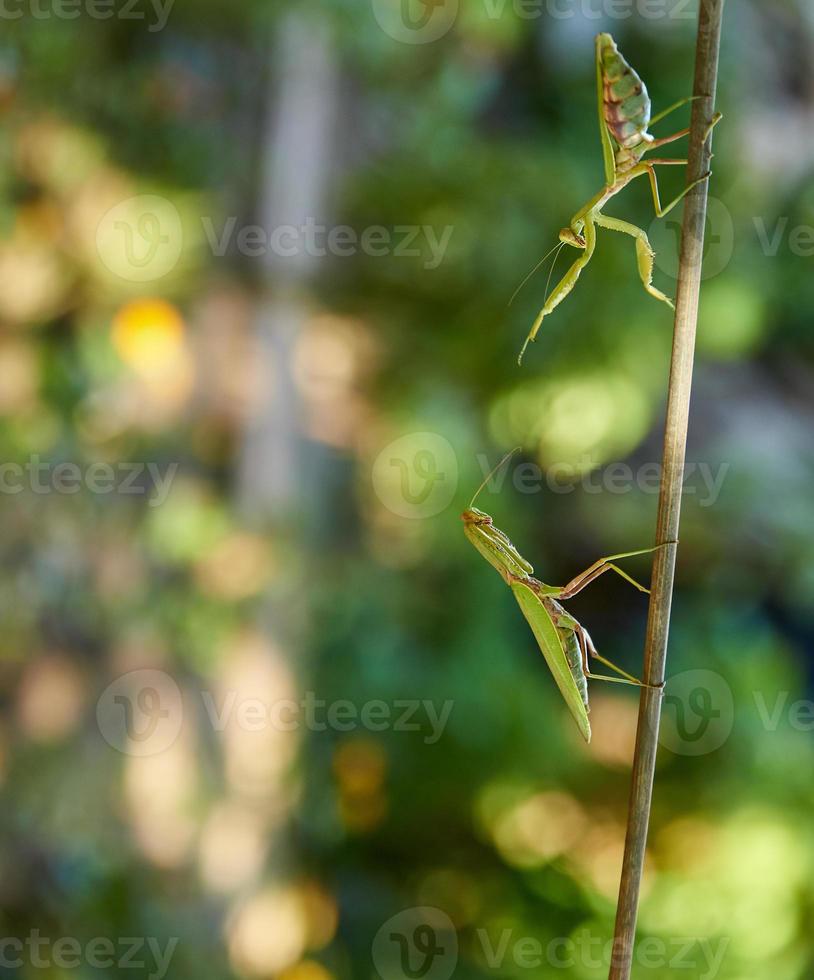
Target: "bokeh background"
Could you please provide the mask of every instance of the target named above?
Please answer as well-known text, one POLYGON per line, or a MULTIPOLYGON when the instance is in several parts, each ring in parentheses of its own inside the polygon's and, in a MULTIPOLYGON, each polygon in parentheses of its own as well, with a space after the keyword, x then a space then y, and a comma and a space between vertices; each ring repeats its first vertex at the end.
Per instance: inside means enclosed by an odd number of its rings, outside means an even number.
MULTIPOLYGON (((672 318, 640 289, 631 241, 605 231, 589 268, 518 368, 515 355, 545 293, 545 269, 507 306, 515 287, 602 178, 594 92, 593 35, 610 30, 661 108, 690 92, 696 6, 683 0, 395 3, 390 0, 151 4, 24 3, 0 13, 0 446, 2 450, 2 836, 0 908, 4 976, 278 977, 284 980, 604 976, 602 946, 612 934, 636 715, 635 691, 592 683, 593 743, 582 744, 508 589, 465 541, 458 516, 487 469, 516 444, 524 447, 479 499, 548 581, 561 584, 601 555, 651 544, 672 318), (124 961, 124 937, 141 937, 140 967, 124 961), (159 970, 147 940, 172 953, 159 970)), ((644 945, 633 975, 800 980, 814 976, 813 694, 814 275, 814 20, 807 0, 741 1, 725 13, 714 164, 685 498, 663 732, 639 929, 644 945)), ((647 600, 611 575, 570 603, 606 656, 639 672, 647 600)), ((659 287, 673 293, 679 210, 657 223, 643 182, 607 208, 651 230, 659 287)), ((663 198, 681 189, 679 168, 662 177, 663 198)), ((646 580, 649 562, 636 558, 627 569, 646 580)))

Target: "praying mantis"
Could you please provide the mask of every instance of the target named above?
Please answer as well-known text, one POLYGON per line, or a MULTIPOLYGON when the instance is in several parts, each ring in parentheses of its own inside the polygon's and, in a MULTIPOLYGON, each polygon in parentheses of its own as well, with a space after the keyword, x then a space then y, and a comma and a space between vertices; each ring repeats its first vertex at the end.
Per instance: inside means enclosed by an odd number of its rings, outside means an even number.
POLYGON ((532 631, 560 692, 585 741, 591 742, 587 678, 644 686, 642 682, 598 653, 588 632, 575 617, 569 614, 560 603, 571 598, 607 571, 614 571, 640 591, 649 594, 648 590, 614 563, 619 560, 653 552, 661 545, 600 558, 563 586, 548 585, 533 577, 534 568, 520 554, 505 533, 495 526, 491 516, 473 505, 488 479, 488 475, 461 516, 466 537, 478 551, 498 572, 512 591, 532 631), (617 673, 619 677, 591 674, 589 661, 590 656, 617 673))
MULTIPOLYGON (((654 254, 645 230, 629 222, 602 214, 604 206, 635 178, 646 174, 649 180, 656 214, 659 219, 671 211, 691 189, 709 178, 710 172, 691 182, 666 206, 661 205, 655 167, 663 165, 686 165, 687 159, 671 158, 643 158, 644 154, 688 135, 689 127, 657 140, 647 128, 691 101, 697 96, 681 99, 651 118, 651 104, 645 84, 633 68, 627 63, 610 34, 601 33, 596 36, 596 69, 599 127, 605 174, 605 186, 574 214, 568 226, 560 230, 557 251, 565 244, 581 250, 581 254, 550 293, 532 326, 518 358, 520 364, 529 342, 534 341, 543 319, 553 311, 573 289, 582 271, 590 261, 595 251, 597 226, 626 234, 634 238, 639 276, 646 292, 674 309, 674 302, 652 284, 654 254)), ((715 113, 706 131, 705 138, 720 119, 721 113, 715 113)))

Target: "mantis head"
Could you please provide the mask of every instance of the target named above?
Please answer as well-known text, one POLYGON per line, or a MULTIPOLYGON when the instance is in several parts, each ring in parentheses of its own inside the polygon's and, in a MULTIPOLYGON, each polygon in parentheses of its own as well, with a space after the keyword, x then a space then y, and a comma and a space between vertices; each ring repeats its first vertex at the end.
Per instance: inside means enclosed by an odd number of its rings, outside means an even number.
POLYGON ((491 516, 475 507, 471 507, 466 509, 462 512, 461 517, 465 524, 480 525, 492 525, 492 520, 491 516))
POLYGON ((571 227, 563 227, 559 233, 559 238, 561 242, 568 244, 574 247, 583 249, 587 246, 584 238, 581 234, 577 234, 571 227))

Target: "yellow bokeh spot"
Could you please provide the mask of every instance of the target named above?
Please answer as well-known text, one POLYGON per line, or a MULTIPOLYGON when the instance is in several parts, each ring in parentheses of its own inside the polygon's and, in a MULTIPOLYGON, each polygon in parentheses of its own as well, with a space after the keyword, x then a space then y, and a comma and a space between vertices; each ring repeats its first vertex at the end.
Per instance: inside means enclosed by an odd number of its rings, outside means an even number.
POLYGON ((380 824, 387 814, 387 801, 384 789, 384 783, 387 767, 387 759, 384 749, 372 739, 352 738, 340 746, 334 754, 333 765, 338 786, 339 808, 342 821, 346 828, 357 833, 368 832, 380 824))
POLYGON ((235 910, 227 927, 227 939, 230 959, 234 969, 244 976, 262 978, 288 970, 300 961, 306 942, 306 923, 303 905, 299 894, 294 887, 270 887, 244 900, 235 910))
POLYGON ((534 867, 543 865, 574 845, 580 837, 585 827, 585 818, 579 803, 569 795, 557 792, 540 792, 521 800, 498 818, 492 830, 496 846, 508 863, 518 867, 534 867))
POLYGON ((285 970, 279 974, 279 980, 334 980, 334 975, 323 966, 314 960, 303 960, 296 965, 285 970))
POLYGON ((236 532, 227 536, 207 549, 195 566, 195 578, 202 591, 208 595, 228 601, 246 598, 259 592, 270 574, 271 560, 266 542, 258 536, 247 533, 236 532))
POLYGON ((113 320, 111 337, 114 348, 123 361, 138 374, 150 378, 169 373, 185 362, 184 322, 178 310, 169 302, 156 298, 143 298, 126 303, 120 308, 113 320))

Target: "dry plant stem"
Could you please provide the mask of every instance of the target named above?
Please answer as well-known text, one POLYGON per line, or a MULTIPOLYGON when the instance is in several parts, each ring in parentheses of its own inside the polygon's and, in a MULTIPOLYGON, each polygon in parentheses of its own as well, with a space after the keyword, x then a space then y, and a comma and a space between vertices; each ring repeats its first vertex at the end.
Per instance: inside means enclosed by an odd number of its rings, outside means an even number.
MULTIPOLYGON (((641 693, 624 856, 609 980, 628 980, 630 975, 640 887, 650 813, 661 706, 661 691, 657 689, 664 681, 676 548, 674 543, 655 551, 644 660, 644 684, 641 693)), ((670 372, 656 538, 657 543, 678 541, 679 524, 706 213, 708 181, 701 182, 688 195, 684 206, 671 368, 670 372)), ((701 0, 699 15, 693 95, 697 97, 692 109, 687 177, 689 183, 710 170, 711 136, 708 130, 713 115, 723 0, 701 0)))

